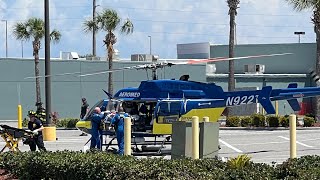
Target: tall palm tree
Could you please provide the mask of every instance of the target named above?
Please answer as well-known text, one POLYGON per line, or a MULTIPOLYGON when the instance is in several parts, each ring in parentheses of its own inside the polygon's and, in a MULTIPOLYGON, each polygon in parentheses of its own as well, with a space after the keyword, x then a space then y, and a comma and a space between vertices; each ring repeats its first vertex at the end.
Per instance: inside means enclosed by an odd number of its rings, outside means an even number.
MULTIPOLYGON (((230 22, 229 42, 229 57, 232 58, 234 57, 234 53, 235 35, 235 18, 237 14, 237 9, 240 2, 240 0, 227 0, 227 1, 229 8, 230 22)), ((229 76, 228 91, 232 91, 235 89, 234 70, 234 61, 232 60, 230 61, 229 62, 229 76)))
MULTIPOLYGON (((298 11, 301 11, 305 9, 313 9, 313 17, 311 18, 313 23, 314 23, 314 30, 316 34, 317 51, 316 62, 316 73, 319 74, 320 74, 320 0, 285 0, 289 3, 292 4, 294 9, 298 11)), ((320 114, 320 98, 316 96, 315 101, 314 112, 316 116, 317 120, 319 120, 320 114)))
MULTIPOLYGON (((45 33, 45 28, 43 19, 33 17, 24 22, 19 22, 14 25, 13 29, 13 33, 17 40, 21 40, 30 41, 28 40, 32 39, 33 50, 33 53, 35 64, 36 88, 36 104, 37 106, 42 104, 41 102, 40 83, 39 74, 40 76, 39 69, 39 51, 41 47, 41 41, 44 37, 45 33)), ((53 42, 59 42, 59 41, 61 37, 61 33, 55 29, 50 33, 50 37, 53 42)))
MULTIPOLYGON (((234 57, 234 53, 235 35, 235 18, 237 14, 237 9, 240 2, 240 0, 227 0, 228 6, 229 6, 229 10, 228 14, 230 15, 230 23, 229 42, 229 57, 232 58, 234 57)), ((228 87, 228 91, 234 91, 235 87, 234 68, 234 62, 235 61, 231 60, 229 62, 229 70, 228 87)), ((229 115, 230 111, 231 113, 231 108, 227 108, 227 114, 229 115)))
MULTIPOLYGON (((105 31, 106 33, 105 38, 103 41, 106 46, 108 63, 108 68, 111 69, 113 68, 113 56, 114 50, 113 46, 117 41, 117 39, 114 33, 115 30, 120 27, 120 32, 122 33, 129 34, 133 32, 134 27, 132 23, 129 19, 127 19, 122 23, 121 24, 121 19, 116 11, 111 9, 105 9, 102 11, 103 12, 98 14, 95 20, 88 20, 84 22, 84 29, 86 33, 91 33, 95 29, 98 31, 105 31)), ((109 73, 108 80, 108 92, 112 94, 113 94, 113 78, 112 73, 109 73)))

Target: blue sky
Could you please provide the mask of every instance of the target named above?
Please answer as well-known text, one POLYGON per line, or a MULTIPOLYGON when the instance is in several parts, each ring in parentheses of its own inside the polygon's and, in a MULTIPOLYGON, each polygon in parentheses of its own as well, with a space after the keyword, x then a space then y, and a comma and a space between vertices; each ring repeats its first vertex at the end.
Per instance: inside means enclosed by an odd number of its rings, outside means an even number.
MULTIPOLYGON (((119 49, 121 58, 130 58, 130 54, 143 53, 149 53, 149 40, 148 36, 152 36, 152 53, 157 55, 161 58, 176 58, 176 45, 182 43, 209 42, 216 44, 228 44, 229 25, 228 8, 226 0, 147 0, 111 0, 105 1, 101 0, 97 0, 97 6, 96 11, 98 12, 105 8, 111 8, 119 12, 123 19, 127 18, 131 19, 135 27, 133 35, 123 35, 117 32, 118 37, 118 41, 114 48, 119 49)), ((237 27, 237 44, 244 44, 292 43, 298 42, 298 37, 294 35, 294 31, 303 31, 307 33, 301 37, 301 42, 306 43, 315 42, 315 35, 313 31, 313 25, 311 22, 312 10, 297 12, 284 0, 241 0, 236 19, 237 27)), ((66 1, 58 0, 50 0, 50 25, 51 30, 55 28, 61 31, 62 37, 60 44, 51 44, 51 57, 59 57, 59 51, 74 51, 81 55, 90 54, 92 51, 92 35, 84 33, 82 24, 85 19, 92 18, 92 0, 70 0, 66 1)), ((20 41, 16 40, 12 34, 12 27, 15 23, 26 20, 31 17, 44 17, 43 0, 0 0, 0 19, 8 21, 8 57, 22 57, 22 46, 20 41)), ((0 22, 0 57, 5 57, 5 22, 0 22)), ((97 36, 97 55, 105 57, 106 52, 103 43, 104 32, 100 32, 97 36)), ((23 51, 24 57, 32 57, 31 41, 23 43, 23 51)), ((39 56, 44 58, 44 42, 39 56)))

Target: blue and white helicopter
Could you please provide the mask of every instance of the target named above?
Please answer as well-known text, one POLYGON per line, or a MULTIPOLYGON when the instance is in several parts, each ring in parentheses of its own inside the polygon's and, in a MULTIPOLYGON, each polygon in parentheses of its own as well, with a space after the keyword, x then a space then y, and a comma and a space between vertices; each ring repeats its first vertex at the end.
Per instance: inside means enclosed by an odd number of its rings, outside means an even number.
MULTIPOLYGON (((160 62, 142 65, 120 68, 80 75, 81 76, 87 76, 99 74, 110 73, 116 71, 137 69, 152 70, 153 74, 153 80, 142 81, 138 87, 134 88, 124 88, 112 95, 107 92, 108 98, 98 101, 92 108, 84 119, 78 122, 76 127, 80 130, 90 134, 91 128, 91 118, 94 108, 98 106, 104 111, 110 114, 121 106, 132 115, 133 119, 132 131, 132 137, 151 137, 166 136, 170 137, 172 133, 172 121, 189 121, 193 116, 197 116, 201 119, 206 115, 211 122, 217 122, 226 107, 238 106, 256 103, 260 103, 268 114, 275 114, 275 110, 271 101, 286 100, 294 111, 300 110, 300 106, 297 99, 302 98, 312 97, 320 95, 320 87, 312 87, 298 88, 296 83, 289 84, 287 88, 279 89, 274 89, 270 86, 263 87, 261 90, 251 90, 226 92, 219 86, 214 83, 208 83, 189 81, 187 76, 183 76, 178 80, 166 79, 168 80, 158 80, 156 74, 157 68, 170 67, 174 65, 204 63, 252 58, 267 57, 292 54, 290 53, 284 53, 282 54, 276 54, 227 58, 199 59, 189 60, 182 62, 160 62)), ((114 135, 114 131, 107 126, 103 134, 110 135, 114 135)), ((156 142, 156 140, 151 142, 151 144, 161 143, 163 145, 165 141, 156 142)), ((107 145, 112 145, 112 139, 107 145)), ((149 143, 145 141, 142 143, 149 143)))

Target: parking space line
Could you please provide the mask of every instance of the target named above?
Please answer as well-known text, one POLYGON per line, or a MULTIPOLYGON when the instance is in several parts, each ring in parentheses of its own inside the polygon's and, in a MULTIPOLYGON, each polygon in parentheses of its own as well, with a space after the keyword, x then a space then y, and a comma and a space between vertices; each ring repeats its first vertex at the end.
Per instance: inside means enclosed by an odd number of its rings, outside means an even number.
POLYGON ((236 148, 224 141, 220 139, 219 138, 219 142, 223 143, 223 144, 232 149, 239 153, 240 153, 244 152, 236 148))
MULTIPOLYGON (((309 148, 312 148, 314 146, 310 146, 305 144, 298 141, 296 141, 296 143, 309 148)), ((277 136, 279 137, 286 140, 291 140, 289 138, 282 136, 277 136)))

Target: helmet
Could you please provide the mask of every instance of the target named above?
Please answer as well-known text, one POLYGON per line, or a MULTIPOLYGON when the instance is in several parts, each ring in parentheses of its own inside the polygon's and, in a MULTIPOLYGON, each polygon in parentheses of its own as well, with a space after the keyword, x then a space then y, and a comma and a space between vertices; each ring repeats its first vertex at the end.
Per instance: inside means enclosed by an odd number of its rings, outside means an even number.
POLYGON ((31 116, 35 116, 36 114, 37 113, 32 110, 29 110, 28 113, 29 118, 31 116))

